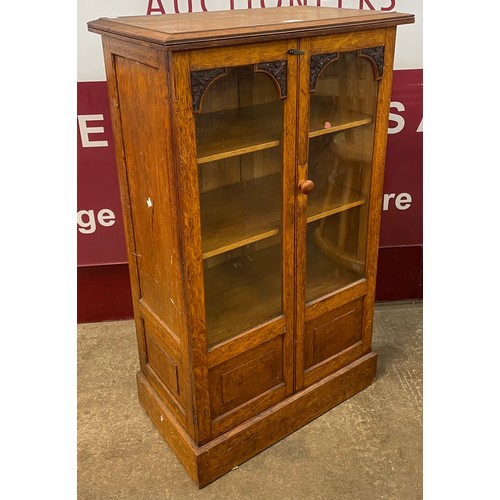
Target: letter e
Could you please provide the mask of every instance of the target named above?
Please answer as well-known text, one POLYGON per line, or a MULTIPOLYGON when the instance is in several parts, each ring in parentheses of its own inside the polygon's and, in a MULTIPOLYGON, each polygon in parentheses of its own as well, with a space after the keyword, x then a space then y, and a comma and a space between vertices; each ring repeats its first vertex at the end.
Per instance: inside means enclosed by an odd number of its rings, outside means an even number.
POLYGON ((103 209, 99 211, 98 216, 98 221, 101 225, 106 227, 114 225, 115 221, 115 215, 112 210, 108 209, 103 209))
POLYGON ((105 140, 101 141, 91 141, 88 134, 95 134, 104 133, 104 127, 91 127, 87 125, 87 122, 92 121, 102 121, 104 118, 102 114, 97 115, 78 115, 78 121, 82 145, 84 148, 89 147, 107 147, 109 142, 105 140))
POLYGON ((405 210, 409 209, 411 205, 412 199, 411 195, 408 193, 401 193, 396 197, 395 204, 396 208, 399 210, 405 210))

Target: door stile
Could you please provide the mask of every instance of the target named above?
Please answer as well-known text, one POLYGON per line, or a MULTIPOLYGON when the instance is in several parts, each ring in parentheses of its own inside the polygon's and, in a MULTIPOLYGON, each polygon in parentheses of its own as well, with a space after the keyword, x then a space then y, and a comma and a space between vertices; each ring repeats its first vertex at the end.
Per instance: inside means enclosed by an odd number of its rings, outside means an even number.
POLYGON ((305 310, 306 254, 306 226, 307 195, 301 193, 298 187, 299 182, 308 179, 309 115, 309 106, 310 42, 308 38, 300 40, 299 49, 305 53, 298 56, 299 66, 298 83, 298 96, 297 127, 296 131, 297 145, 296 179, 293 192, 296 193, 295 204, 296 221, 295 236, 296 261, 295 322, 295 391, 298 392, 304 388, 304 380, 305 310))
MULTIPOLYGON (((299 69, 299 59, 294 55, 288 55, 287 64, 288 68, 287 81, 287 96, 284 103, 282 189, 282 219, 283 229, 282 276, 283 310, 285 318, 285 333, 283 350, 284 378, 286 389, 286 395, 290 396, 294 391, 294 365, 295 357, 294 343, 295 337, 294 332, 296 303, 295 302, 295 285, 296 281, 295 258, 295 188, 296 182, 295 173, 297 144, 296 143, 297 113, 297 89, 299 69)), ((297 47, 297 40, 291 40, 288 45, 289 50, 297 47)))
POLYGON ((363 336, 363 354, 368 353, 371 349, 376 280, 379 244, 384 175, 390 102, 392 87, 393 66, 396 32, 396 27, 386 29, 386 34, 384 50, 384 62, 383 77, 379 83, 379 90, 376 114, 376 124, 374 138, 374 144, 369 212, 370 216, 368 223, 366 255, 366 276, 368 283, 368 289, 364 300, 363 323, 364 327, 363 336))
POLYGON ((187 305, 188 321, 188 331, 196 332, 196 335, 188 335, 188 351, 186 355, 189 359, 187 366, 191 367, 189 385, 192 391, 191 406, 192 411, 188 418, 194 421, 194 441, 200 445, 211 440, 211 425, 206 342, 205 307, 203 291, 203 262, 201 248, 201 230, 200 215, 193 201, 199 199, 195 131, 191 95, 189 52, 179 52, 174 54, 171 62, 172 86, 172 100, 176 117, 171 121, 175 124, 174 131, 174 142, 176 150, 178 177, 178 184, 181 242, 190 242, 182 246, 182 253, 185 301, 187 305))

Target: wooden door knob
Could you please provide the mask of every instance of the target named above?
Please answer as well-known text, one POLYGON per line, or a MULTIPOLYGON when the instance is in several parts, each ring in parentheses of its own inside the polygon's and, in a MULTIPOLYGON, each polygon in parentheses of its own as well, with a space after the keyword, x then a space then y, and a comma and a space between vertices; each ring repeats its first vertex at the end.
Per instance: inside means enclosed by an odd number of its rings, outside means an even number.
POLYGON ((303 180, 301 181, 300 181, 298 186, 301 193, 307 195, 313 192, 314 188, 314 182, 311 180, 303 180))

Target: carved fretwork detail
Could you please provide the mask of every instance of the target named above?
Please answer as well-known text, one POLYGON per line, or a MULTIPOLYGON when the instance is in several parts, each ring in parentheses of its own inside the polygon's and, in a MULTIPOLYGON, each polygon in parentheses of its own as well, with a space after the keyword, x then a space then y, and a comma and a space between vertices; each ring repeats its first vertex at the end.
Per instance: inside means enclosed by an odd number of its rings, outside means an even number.
POLYGON ((204 92, 211 83, 216 79, 227 74, 226 68, 216 68, 207 70, 193 71, 191 73, 191 85, 193 108, 194 112, 199 112, 202 98, 204 92))
POLYGON ((287 60, 283 61, 276 61, 270 62, 260 63, 255 66, 255 71, 258 71, 266 73, 272 76, 279 88, 280 92, 280 98, 286 98, 287 94, 287 60))
POLYGON ((384 46, 377 46, 379 47, 374 47, 358 50, 357 57, 364 57, 368 59, 372 65, 374 71, 374 75, 376 80, 381 80, 383 76, 384 58, 384 46))
POLYGON ((319 76, 323 69, 331 62, 339 59, 339 55, 338 51, 333 53, 328 53, 322 54, 312 55, 310 59, 310 92, 316 92, 316 84, 319 76))

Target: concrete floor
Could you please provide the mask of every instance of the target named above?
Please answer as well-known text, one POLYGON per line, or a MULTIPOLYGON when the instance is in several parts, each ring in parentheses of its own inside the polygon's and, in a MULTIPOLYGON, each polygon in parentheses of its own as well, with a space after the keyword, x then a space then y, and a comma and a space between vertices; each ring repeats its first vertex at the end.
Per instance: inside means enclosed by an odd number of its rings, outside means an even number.
POLYGON ((368 388, 201 490, 193 482, 160 436, 137 400, 135 376, 138 365, 133 321, 127 321, 78 325, 78 500, 130 499, 271 500, 369 500, 380 499, 409 500, 422 499, 422 302, 377 303, 374 326, 373 348, 378 354, 378 376, 376 382, 368 388))

